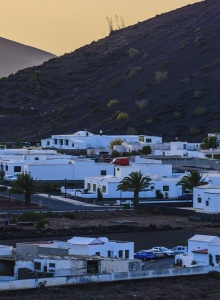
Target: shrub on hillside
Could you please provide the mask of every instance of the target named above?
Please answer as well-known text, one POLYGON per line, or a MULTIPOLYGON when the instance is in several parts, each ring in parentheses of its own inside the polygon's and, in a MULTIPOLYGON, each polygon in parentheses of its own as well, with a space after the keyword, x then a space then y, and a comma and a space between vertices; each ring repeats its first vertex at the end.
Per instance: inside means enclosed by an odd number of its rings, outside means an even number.
POLYGON ((201 116, 205 114, 206 113, 206 109, 202 107, 198 107, 194 109, 194 115, 199 116, 201 116))
POLYGON ((130 119, 128 114, 123 112, 119 112, 116 118, 116 120, 120 121, 123 120, 129 120, 130 119))
POLYGON ((135 56, 139 55, 140 51, 139 53, 139 50, 132 48, 130 48, 129 51, 129 57, 132 58, 135 56))
POLYGON ((168 79, 168 72, 166 71, 162 72, 156 72, 155 75, 155 79, 157 83, 159 83, 168 79))
POLYGON ((116 99, 113 99, 109 101, 107 105, 109 108, 119 103, 120 102, 116 99))
POLYGON ((149 100, 147 99, 141 99, 143 100, 139 100, 135 101, 136 106, 140 109, 143 109, 147 107, 149 102, 149 100))

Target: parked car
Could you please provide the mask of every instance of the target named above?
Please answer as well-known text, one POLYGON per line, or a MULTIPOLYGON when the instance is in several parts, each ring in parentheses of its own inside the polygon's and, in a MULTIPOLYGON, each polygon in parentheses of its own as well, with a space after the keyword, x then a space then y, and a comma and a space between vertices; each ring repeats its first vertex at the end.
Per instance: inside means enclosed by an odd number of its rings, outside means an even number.
POLYGON ((155 254, 155 258, 164 258, 165 256, 164 252, 159 250, 154 249, 151 249, 147 251, 151 251, 155 254))
POLYGON ((186 246, 177 246, 171 249, 175 254, 176 256, 176 254, 187 253, 188 251, 188 247, 186 246))
POLYGON ((175 255, 175 254, 172 250, 162 246, 155 246, 157 247, 153 247, 152 250, 158 250, 163 252, 165 257, 174 257, 175 255))
POLYGON ((16 181, 18 179, 17 176, 13 175, 5 175, 4 177, 4 181, 9 182, 16 181))
POLYGON ((149 259, 153 259, 155 258, 155 254, 151 251, 147 250, 141 250, 135 253, 134 254, 134 258, 145 260, 149 259))

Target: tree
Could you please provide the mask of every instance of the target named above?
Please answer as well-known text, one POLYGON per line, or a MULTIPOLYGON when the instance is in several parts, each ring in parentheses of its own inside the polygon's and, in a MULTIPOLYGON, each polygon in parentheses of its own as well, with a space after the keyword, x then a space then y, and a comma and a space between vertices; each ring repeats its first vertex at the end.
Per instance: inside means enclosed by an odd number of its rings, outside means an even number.
POLYGON ((2 192, 3 193, 3 197, 4 197, 4 192, 8 190, 7 186, 0 186, 0 192, 2 192))
POLYGON ((146 190, 148 187, 151 180, 151 178, 147 176, 142 176, 144 175, 140 172, 132 172, 121 181, 119 183, 117 187, 117 192, 118 190, 125 191, 133 191, 134 193, 134 207, 136 207, 139 202, 139 192, 146 190))
POLYGON ((213 149, 217 149, 219 147, 220 143, 216 135, 212 136, 209 136, 204 138, 202 144, 200 146, 201 149, 208 149, 212 148, 213 149))
POLYGON ((208 182, 205 181, 205 178, 202 179, 202 175, 196 170, 190 170, 188 175, 183 176, 182 179, 175 185, 182 185, 183 189, 183 191, 190 190, 188 191, 192 192, 194 187, 204 185, 208 183, 208 182))
POLYGON ((42 72, 39 70, 35 70, 35 73, 34 71, 33 77, 32 77, 36 84, 36 90, 37 98, 37 102, 39 113, 40 111, 40 103, 39 98, 40 84, 42 76, 42 72))
POLYGON ((115 138, 117 139, 110 141, 110 148, 113 149, 114 145, 121 145, 123 141, 123 140, 119 138, 115 138))
POLYGON ((147 146, 143 146, 142 149, 142 154, 146 155, 150 155, 152 152, 152 150, 150 146, 148 144, 147 146))
POLYGON ((26 206, 30 206, 31 202, 31 195, 35 193, 36 192, 36 188, 35 181, 31 176, 30 174, 26 174, 22 173, 23 174, 18 175, 18 179, 15 181, 14 186, 11 190, 11 193, 23 193, 25 196, 25 204, 26 206))

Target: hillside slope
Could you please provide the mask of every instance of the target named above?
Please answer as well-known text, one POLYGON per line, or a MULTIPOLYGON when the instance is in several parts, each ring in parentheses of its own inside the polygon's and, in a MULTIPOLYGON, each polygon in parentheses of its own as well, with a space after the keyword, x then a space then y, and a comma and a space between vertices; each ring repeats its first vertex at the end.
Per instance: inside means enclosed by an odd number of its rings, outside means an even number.
POLYGON ((219 102, 220 90, 219 84, 220 64, 220 6, 218 0, 206 0, 156 17, 118 31, 112 32, 108 37, 80 48, 73 52, 57 58, 52 59, 39 66, 23 70, 14 75, 0 81, 0 106, 1 112, 0 125, 5 127, 1 135, 1 139, 22 139, 33 141, 48 137, 52 134, 71 133, 81 129, 86 129, 97 134, 101 128, 104 134, 119 134, 132 133, 164 136, 164 141, 174 140, 176 136, 180 140, 199 141, 210 132, 220 132, 220 126, 219 114, 220 110, 219 102), (40 71, 41 77, 33 79, 36 71, 40 71))
POLYGON ((29 67, 37 66, 50 59, 56 57, 56 56, 52 54, 33 47, 28 46, 0 37, 0 78, 4 76, 8 76, 15 73, 19 70, 29 67))

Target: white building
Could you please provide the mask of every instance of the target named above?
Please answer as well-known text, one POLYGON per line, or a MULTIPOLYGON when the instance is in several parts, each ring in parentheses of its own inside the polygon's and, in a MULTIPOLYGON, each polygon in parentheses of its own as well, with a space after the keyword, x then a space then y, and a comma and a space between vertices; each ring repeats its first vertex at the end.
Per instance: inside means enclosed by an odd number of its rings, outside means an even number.
POLYGON ((175 262, 178 263, 181 261, 181 265, 187 267, 188 267, 194 264, 202 266, 206 266, 210 265, 215 266, 219 266, 220 264, 220 238, 216 236, 204 235, 194 235, 193 237, 188 240, 188 254, 179 254, 175 256, 175 262))
POLYGON ((51 138, 41 140, 41 146, 44 147, 50 148, 65 149, 73 149, 71 150, 78 149, 97 148, 104 147, 108 147, 110 146, 110 142, 118 138, 124 141, 131 142, 138 142, 139 137, 135 135, 103 135, 101 131, 99 135, 97 135, 93 134, 85 130, 83 131, 79 131, 73 134, 67 135, 54 135, 53 134, 51 138))
POLYGON ((220 185, 206 184, 208 185, 199 186, 194 188, 193 191, 193 208, 202 210, 205 212, 210 212, 215 213, 220 212, 220 185))

